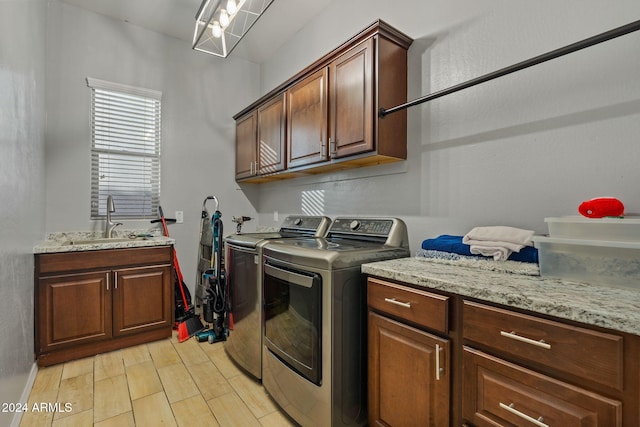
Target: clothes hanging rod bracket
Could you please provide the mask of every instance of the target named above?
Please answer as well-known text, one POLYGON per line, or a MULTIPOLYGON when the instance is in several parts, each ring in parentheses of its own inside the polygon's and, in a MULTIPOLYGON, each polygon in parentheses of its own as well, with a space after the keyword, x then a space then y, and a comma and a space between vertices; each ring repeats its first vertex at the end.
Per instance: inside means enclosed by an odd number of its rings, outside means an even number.
POLYGON ((476 85, 510 74, 530 67, 577 51, 636 31, 640 30, 640 20, 628 24, 605 32, 554 50, 489 73, 459 84, 424 96, 403 104, 388 109, 380 108, 379 113, 379 117, 383 118, 389 114, 445 96, 476 85))

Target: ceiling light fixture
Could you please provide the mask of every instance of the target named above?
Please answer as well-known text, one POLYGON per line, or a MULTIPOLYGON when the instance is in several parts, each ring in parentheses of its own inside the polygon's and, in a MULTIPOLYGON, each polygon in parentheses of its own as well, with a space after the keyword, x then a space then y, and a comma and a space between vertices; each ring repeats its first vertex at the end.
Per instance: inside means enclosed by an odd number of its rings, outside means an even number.
POLYGON ((222 57, 227 57, 242 38, 274 0, 203 0, 201 5, 196 15, 196 22, 194 32, 192 49, 222 57))

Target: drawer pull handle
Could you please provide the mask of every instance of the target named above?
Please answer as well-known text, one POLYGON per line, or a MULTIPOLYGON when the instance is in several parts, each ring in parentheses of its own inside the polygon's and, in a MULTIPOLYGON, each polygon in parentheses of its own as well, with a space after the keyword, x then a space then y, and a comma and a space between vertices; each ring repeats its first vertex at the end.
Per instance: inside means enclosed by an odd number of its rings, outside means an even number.
POLYGON ((544 420, 542 416, 536 419, 516 409, 514 403, 507 405, 501 402, 498 403, 500 407, 517 416, 530 422, 539 427, 549 427, 549 425, 544 423, 544 420))
POLYGON ((551 349, 551 345, 542 340, 537 341, 535 340, 518 335, 513 331, 510 332, 500 331, 500 335, 509 338, 529 344, 546 349, 551 349))
POLYGON ((444 369, 440 367, 440 354, 443 349, 438 343, 435 347, 436 351, 435 358, 436 358, 435 362, 436 380, 440 381, 440 376, 444 369))
POLYGON ((407 308, 411 308, 411 303, 409 302, 404 302, 398 301, 394 298, 384 298, 384 301, 390 303, 394 304, 407 308))

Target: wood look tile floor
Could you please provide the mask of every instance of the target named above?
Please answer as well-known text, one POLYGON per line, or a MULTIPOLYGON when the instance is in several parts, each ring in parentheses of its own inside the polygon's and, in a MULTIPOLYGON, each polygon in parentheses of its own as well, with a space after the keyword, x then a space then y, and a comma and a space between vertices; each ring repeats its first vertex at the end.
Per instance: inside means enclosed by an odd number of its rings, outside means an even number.
POLYGON ((28 408, 32 409, 34 404, 58 404, 60 409, 24 412, 20 427, 84 427, 88 426, 109 427, 201 426, 224 427, 262 426, 269 427, 294 426, 295 424, 282 413, 268 396, 262 385, 245 374, 227 356, 222 343, 198 343, 194 338, 179 344, 175 332, 172 338, 39 369, 29 397, 28 408), (66 402, 70 410, 64 411, 66 402))

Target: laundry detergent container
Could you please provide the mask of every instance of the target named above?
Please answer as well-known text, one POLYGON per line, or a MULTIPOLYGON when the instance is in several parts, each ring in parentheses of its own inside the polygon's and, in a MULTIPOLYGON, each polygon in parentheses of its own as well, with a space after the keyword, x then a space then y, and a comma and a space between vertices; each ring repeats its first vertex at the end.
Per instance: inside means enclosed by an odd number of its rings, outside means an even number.
POLYGON ((588 218, 580 216, 564 216, 566 217, 544 218, 547 224, 550 237, 557 238, 564 238, 615 241, 640 242, 640 217, 608 218, 588 218))
POLYGON ((534 246, 538 249, 540 273, 541 275, 581 282, 640 290, 640 242, 585 239, 573 239, 557 237, 533 236, 534 246))

